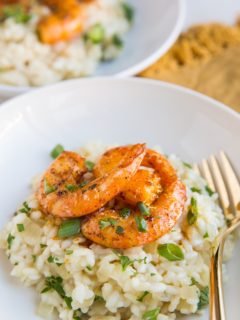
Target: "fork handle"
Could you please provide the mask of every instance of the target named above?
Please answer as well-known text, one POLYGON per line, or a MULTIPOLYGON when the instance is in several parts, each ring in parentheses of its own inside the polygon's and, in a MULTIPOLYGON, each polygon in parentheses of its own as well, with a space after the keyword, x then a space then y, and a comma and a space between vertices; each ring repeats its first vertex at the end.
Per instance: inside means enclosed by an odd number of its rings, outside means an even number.
POLYGON ((223 293, 222 270, 222 262, 223 250, 225 239, 223 238, 220 242, 214 253, 211 258, 210 273, 210 320, 226 320, 225 314, 224 303, 223 293))

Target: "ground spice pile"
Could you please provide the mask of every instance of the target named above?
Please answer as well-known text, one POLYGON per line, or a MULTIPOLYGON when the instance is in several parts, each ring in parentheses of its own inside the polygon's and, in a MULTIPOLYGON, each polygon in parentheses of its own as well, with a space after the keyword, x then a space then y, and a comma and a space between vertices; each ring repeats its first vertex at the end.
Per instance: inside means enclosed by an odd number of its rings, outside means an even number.
POLYGON ((153 65, 139 75, 141 76, 161 80, 178 84, 199 91, 227 104, 236 110, 240 112, 240 22, 237 22, 234 26, 230 26, 216 23, 194 26, 180 36, 176 43, 173 46, 164 56, 153 65))

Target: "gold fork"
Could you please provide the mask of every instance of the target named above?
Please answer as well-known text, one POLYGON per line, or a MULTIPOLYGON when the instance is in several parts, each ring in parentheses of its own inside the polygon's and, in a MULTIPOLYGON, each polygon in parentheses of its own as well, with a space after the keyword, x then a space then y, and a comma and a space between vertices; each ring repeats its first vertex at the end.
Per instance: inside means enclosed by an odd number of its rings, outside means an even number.
POLYGON ((224 244, 227 236, 233 232, 236 228, 240 226, 240 185, 237 177, 227 157, 223 151, 220 151, 219 160, 214 156, 210 156, 208 160, 204 159, 200 165, 195 165, 194 169, 201 174, 206 180, 209 186, 213 191, 217 191, 219 195, 219 203, 223 211, 227 223, 227 227, 218 238, 218 243, 213 250, 210 266, 210 320, 225 320, 226 318, 225 314, 223 288, 222 273, 223 254, 224 244))

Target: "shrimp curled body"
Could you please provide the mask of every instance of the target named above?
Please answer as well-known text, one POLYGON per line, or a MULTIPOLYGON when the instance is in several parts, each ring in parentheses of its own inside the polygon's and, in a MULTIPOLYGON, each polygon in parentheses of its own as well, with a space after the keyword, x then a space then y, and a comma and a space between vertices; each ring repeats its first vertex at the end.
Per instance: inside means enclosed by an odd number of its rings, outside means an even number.
MULTIPOLYGON (((106 208, 105 210, 94 213, 86 217, 82 225, 82 232, 84 236, 94 242, 107 247, 123 249, 147 244, 154 241, 170 231, 174 226, 183 212, 186 200, 186 187, 178 178, 174 169, 164 156, 152 150, 147 150, 146 154, 141 165, 147 167, 153 168, 160 178, 162 190, 154 201, 150 205, 150 216, 143 216, 136 206, 131 207, 131 215, 125 218, 121 216, 120 211, 115 208, 106 208), (139 230, 136 221, 138 218, 146 220, 146 230, 139 230), (108 220, 117 222, 114 226, 109 226, 101 229, 101 220, 108 220), (121 234, 116 232, 116 227, 121 227, 121 234)), ((98 173, 100 170, 98 165, 95 166, 98 173)), ((110 165, 105 158, 104 162, 108 164, 109 169, 110 165)))
POLYGON ((121 153, 121 156, 110 171, 90 181, 82 187, 78 187, 83 180, 83 176, 87 171, 85 164, 85 159, 73 152, 63 152, 51 165, 44 175, 41 181, 40 187, 37 193, 37 196, 40 206, 45 213, 49 213, 55 216, 66 218, 79 217, 94 212, 102 207, 113 198, 125 189, 129 181, 137 171, 144 157, 146 151, 145 144, 128 145, 121 153), (52 189, 50 193, 46 192, 46 185, 52 189), (74 187, 74 190, 67 190, 69 185, 74 187))

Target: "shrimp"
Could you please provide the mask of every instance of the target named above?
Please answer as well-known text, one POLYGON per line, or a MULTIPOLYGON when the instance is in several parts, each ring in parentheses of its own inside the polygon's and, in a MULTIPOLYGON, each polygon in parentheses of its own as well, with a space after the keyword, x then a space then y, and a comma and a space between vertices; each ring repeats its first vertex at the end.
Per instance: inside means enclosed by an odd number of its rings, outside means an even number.
MULTIPOLYGON (((164 156, 152 150, 147 150, 146 154, 141 165, 154 169, 161 179, 162 191, 154 202, 150 206, 150 215, 143 216, 138 208, 134 207, 130 207, 132 213, 127 217, 121 216, 120 209, 109 208, 92 214, 85 218, 82 224, 82 232, 84 236, 94 242, 107 247, 123 249, 147 244, 154 241, 170 231, 174 226, 183 212, 186 200, 186 187, 178 178, 174 169, 164 156), (103 226, 102 222, 109 222, 106 224, 103 226)), ((97 170, 100 168, 97 165, 97 170)))
MULTIPOLYGON (((155 200, 162 189, 160 181, 160 177, 154 171, 147 168, 142 167, 137 172, 128 184, 126 189, 121 193, 121 198, 131 205, 135 205, 139 202, 143 202, 146 204, 151 204, 155 200)), ((115 161, 119 161, 119 157, 121 157, 119 150, 124 150, 122 146, 118 148, 110 149, 101 157, 99 161, 96 165, 94 169, 94 173, 96 177, 100 176, 109 172, 115 164, 115 161)))
POLYGON ((79 217, 94 212, 102 207, 108 202, 122 191, 127 185, 129 181, 139 168, 145 154, 146 150, 145 144, 138 144, 125 147, 121 154, 121 156, 112 169, 107 173, 86 183, 82 188, 79 186, 86 171, 85 160, 77 154, 70 152, 64 152, 55 160, 43 176, 37 195, 40 205, 44 212, 60 217, 79 217), (45 191, 47 185, 47 191, 50 189, 50 193, 45 191), (67 186, 71 186, 70 190, 67 186))
POLYGON ((39 22, 37 27, 37 31, 40 39, 43 43, 51 44, 55 44, 56 42, 69 40, 73 38, 82 32, 84 28, 84 22, 86 19, 86 12, 84 3, 80 3, 76 0, 66 0, 62 1, 53 0, 49 0, 44 3, 49 6, 52 11, 50 14, 42 18, 39 22))

